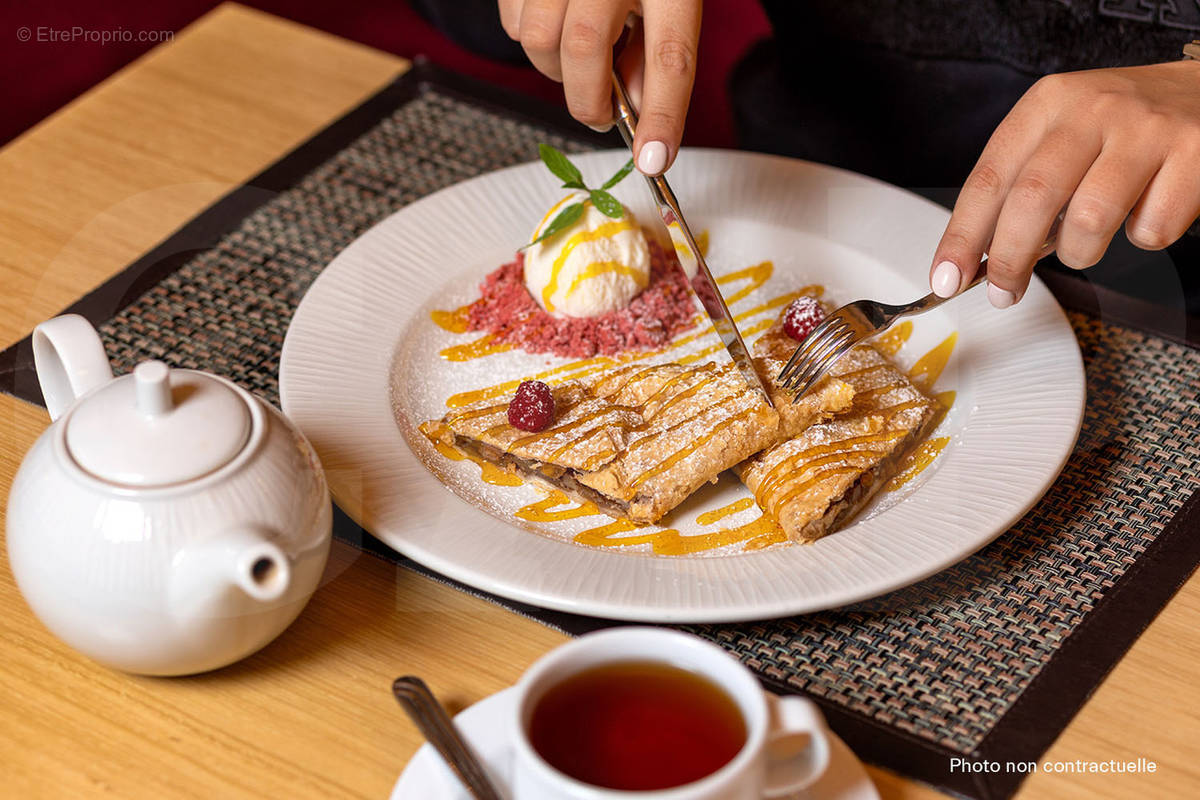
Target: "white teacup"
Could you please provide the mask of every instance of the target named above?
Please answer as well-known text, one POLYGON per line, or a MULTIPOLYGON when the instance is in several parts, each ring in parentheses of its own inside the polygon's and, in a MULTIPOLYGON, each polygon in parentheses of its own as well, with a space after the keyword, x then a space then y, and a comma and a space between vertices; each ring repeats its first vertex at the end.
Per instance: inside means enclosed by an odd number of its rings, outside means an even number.
POLYGON ((724 650, 695 636, 657 628, 625 627, 589 634, 551 651, 532 665, 517 684, 517 698, 508 733, 515 749, 514 800, 759 800, 782 797, 810 786, 826 769, 831 755, 824 720, 814 703, 798 696, 781 697, 765 692, 752 673, 724 650), (602 788, 570 777, 546 762, 534 749, 527 732, 534 709, 548 690, 583 670, 621 662, 657 662, 699 674, 719 687, 736 703, 745 724, 746 741, 730 762, 697 781, 665 789, 649 791, 631 791, 602 788))

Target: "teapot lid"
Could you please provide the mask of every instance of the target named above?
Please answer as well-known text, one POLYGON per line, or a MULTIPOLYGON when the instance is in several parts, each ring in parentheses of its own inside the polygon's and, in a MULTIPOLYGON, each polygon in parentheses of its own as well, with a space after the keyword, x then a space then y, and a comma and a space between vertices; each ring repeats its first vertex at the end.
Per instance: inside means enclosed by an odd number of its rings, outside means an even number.
POLYGON ((70 415, 65 432, 67 452, 83 470, 105 482, 143 488, 177 484, 199 478, 225 465, 245 446, 252 428, 251 416, 245 401, 225 383, 213 377, 188 370, 173 370, 161 361, 147 361, 138 365, 131 375, 112 380, 82 399, 70 415))

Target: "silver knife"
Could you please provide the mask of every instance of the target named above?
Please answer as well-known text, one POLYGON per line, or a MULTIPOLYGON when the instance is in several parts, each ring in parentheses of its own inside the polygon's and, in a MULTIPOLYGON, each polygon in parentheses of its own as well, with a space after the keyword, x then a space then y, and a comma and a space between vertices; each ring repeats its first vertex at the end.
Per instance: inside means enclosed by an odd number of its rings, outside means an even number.
MULTIPOLYGON (((768 405, 773 407, 769 393, 755 369, 747 348, 727 305, 681 212, 676 198, 664 176, 644 176, 656 203, 685 273, 693 274, 692 286, 731 358, 749 385, 760 392, 768 405)), ((628 146, 632 149, 638 118, 622 79, 614 68, 612 77, 615 93, 615 123, 628 146)))

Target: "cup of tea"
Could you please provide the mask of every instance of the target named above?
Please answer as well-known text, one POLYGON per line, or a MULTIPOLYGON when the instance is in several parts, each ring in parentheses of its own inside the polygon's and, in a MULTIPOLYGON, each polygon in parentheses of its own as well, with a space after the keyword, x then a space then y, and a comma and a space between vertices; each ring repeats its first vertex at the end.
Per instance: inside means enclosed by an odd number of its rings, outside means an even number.
POLYGON ((519 680, 509 734, 514 746, 514 787, 516 800, 755 800, 787 796, 812 784, 826 769, 831 753, 824 720, 814 703, 798 696, 780 697, 765 691, 751 672, 724 650, 695 636, 657 628, 626 627, 585 635, 548 653, 532 665, 519 680))

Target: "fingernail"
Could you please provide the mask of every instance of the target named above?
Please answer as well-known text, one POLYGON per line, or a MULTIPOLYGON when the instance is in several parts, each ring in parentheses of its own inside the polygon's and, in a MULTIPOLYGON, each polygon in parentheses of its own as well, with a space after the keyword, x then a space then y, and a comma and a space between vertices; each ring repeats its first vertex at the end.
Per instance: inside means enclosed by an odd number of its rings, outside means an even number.
POLYGON ((660 174, 666 166, 667 154, 667 149, 664 143, 657 141, 652 141, 643 145, 638 158, 637 167, 643 174, 654 176, 660 174))
POLYGON ((1000 309, 1008 308, 1014 304, 1016 300, 1016 296, 1013 292, 1003 289, 989 282, 987 292, 989 301, 995 308, 1000 309))
POLYGON ((599 133, 606 133, 612 129, 614 123, 610 122, 600 126, 588 125, 588 127, 595 131, 599 133))
POLYGON ((945 298, 951 297, 957 293, 961 284, 961 272, 953 262, 946 260, 939 263, 934 269, 931 280, 931 287, 936 295, 945 298))

